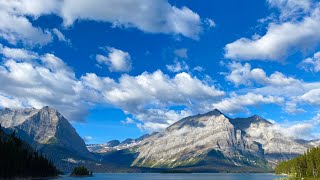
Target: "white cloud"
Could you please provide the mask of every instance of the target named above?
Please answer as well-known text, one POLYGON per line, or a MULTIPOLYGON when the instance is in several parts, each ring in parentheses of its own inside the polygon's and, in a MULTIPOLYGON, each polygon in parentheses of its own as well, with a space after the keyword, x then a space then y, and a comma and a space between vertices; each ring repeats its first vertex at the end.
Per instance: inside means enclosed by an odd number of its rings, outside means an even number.
POLYGON ((280 11, 280 20, 285 20, 294 18, 295 19, 302 16, 306 14, 311 11, 312 4, 311 0, 267 0, 267 1, 270 6, 271 7, 278 8, 280 11))
POLYGON ((61 10, 61 17, 63 18, 66 25, 70 25, 77 20, 92 20, 113 23, 114 27, 120 26, 125 27, 134 27, 146 32, 154 33, 177 34, 196 39, 201 31, 201 21, 199 15, 192 11, 186 7, 178 8, 169 4, 166 0, 137 0, 125 1, 111 0, 107 1, 99 0, 90 1, 82 0, 65 0, 61 10))
POLYGON ((306 111, 302 109, 297 107, 298 106, 297 103, 293 102, 290 102, 290 101, 286 103, 285 107, 285 111, 290 114, 294 114, 301 113, 307 112, 306 111))
POLYGON ((121 121, 123 124, 135 124, 135 121, 131 118, 127 117, 125 120, 121 121))
POLYGON ((256 68, 252 69, 250 64, 246 63, 243 65, 240 63, 231 62, 233 63, 228 64, 228 67, 230 71, 226 76, 226 80, 227 80, 233 83, 237 86, 242 85, 250 86, 254 84, 260 85, 279 86, 283 86, 290 85, 298 83, 300 83, 300 81, 294 78, 285 76, 285 75, 280 72, 275 72, 269 76, 267 76, 264 70, 260 68, 256 68))
POLYGON ((313 89, 304 94, 297 98, 300 100, 300 101, 308 103, 314 105, 320 105, 320 88, 316 88, 318 89, 313 89))
POLYGON ((34 26, 31 22, 27 17, 35 19, 42 15, 47 14, 58 12, 58 8, 60 3, 59 1, 51 0, 44 0, 40 2, 36 0, 16 0, 12 1, 0 0, 0 37, 6 40, 12 44, 16 44, 21 42, 26 45, 30 45, 33 46, 38 45, 42 46, 48 43, 52 40, 52 36, 50 32, 34 26))
POLYGON ((257 137, 261 136, 261 134, 266 134, 267 138, 271 139, 278 136, 282 136, 295 139, 303 139, 307 140, 314 139, 316 138, 312 132, 315 128, 314 124, 309 122, 294 122, 296 123, 285 124, 281 124, 275 123, 274 125, 265 127, 261 129, 261 128, 254 129, 254 132, 249 133, 252 134, 250 135, 257 137))
MULTIPOLYGON (((268 27, 265 35, 261 36, 255 35, 252 39, 245 38, 241 38, 238 40, 225 46, 225 57, 230 59, 237 60, 258 60, 279 61, 283 61, 283 59, 292 53, 299 51, 304 51, 309 50, 313 48, 320 43, 320 8, 318 3, 315 8, 310 12, 310 15, 303 16, 302 20, 298 21, 275 22, 270 23, 268 27)), ((301 5, 304 3, 298 3, 298 1, 289 1, 291 2, 295 2, 301 5)))
POLYGON ((10 97, 0 94, 0 107, 13 108, 22 108, 24 107, 22 103, 23 102, 21 102, 18 100, 12 97, 10 97))
POLYGON ((220 99, 225 93, 217 89, 213 86, 210 86, 195 77, 193 77, 187 73, 180 73, 171 78, 163 73, 163 72, 159 70, 152 73, 145 72, 138 76, 122 75, 118 82, 115 81, 107 77, 99 77, 94 74, 87 74, 81 78, 84 85, 95 90, 98 95, 102 97, 104 101, 115 106, 120 108, 125 112, 133 115, 144 123, 155 123, 168 125, 185 116, 190 115, 192 111, 196 111, 199 104, 206 102, 214 102, 220 99), (185 106, 185 110, 172 110, 170 108, 176 106, 185 106))
POLYGON ((177 60, 176 61, 175 59, 174 64, 168 65, 166 65, 167 70, 168 70, 172 72, 177 72, 188 71, 189 69, 189 67, 185 61, 181 61, 181 62, 177 60))
POLYGON ((205 69, 204 68, 200 66, 197 66, 193 68, 194 71, 203 72, 205 69))
POLYGON ((25 17, 12 14, 9 13, 0 8, 0 37, 8 41, 9 43, 14 44, 21 42, 26 45, 32 45, 30 46, 39 45, 44 45, 51 41, 52 39, 50 32, 44 31, 41 29, 33 26, 29 20, 25 17))
POLYGON ((280 97, 270 96, 265 96, 257 94, 252 93, 248 93, 244 95, 231 94, 231 97, 223 100, 219 102, 212 105, 213 107, 218 109, 225 113, 234 113, 243 111, 247 111, 246 107, 251 106, 256 106, 264 104, 279 104, 284 102, 284 99, 280 97))
POLYGON ((107 57, 99 54, 97 55, 96 56, 96 60, 101 64, 105 64, 109 67, 109 71, 114 72, 127 72, 131 70, 131 57, 129 53, 112 47, 107 47, 108 55, 107 57))
MULTIPOLYGON (((201 20, 199 15, 186 7, 179 8, 171 5, 165 0, 136 0, 126 1, 108 0, 110 1, 96 0, 89 1, 83 0, 44 0, 40 1, 34 0, 16 0, 12 1, 0 0, 0 37, 12 44, 16 44, 21 42, 27 45, 44 45, 48 43, 52 40, 52 36, 49 30, 44 30, 38 27, 33 26, 32 22, 27 18, 36 19, 43 15, 55 14, 63 19, 66 26, 71 26, 76 20, 89 20, 112 23, 114 27, 120 26, 123 27, 134 27, 145 32, 154 33, 160 33, 180 35, 198 40, 201 29, 201 20)), ((61 40, 65 39, 57 29, 53 29, 53 33, 61 40)))
POLYGON ((302 61, 298 66, 302 69, 306 71, 315 72, 319 72, 320 70, 320 52, 318 52, 314 54, 313 57, 308 58, 302 61))
POLYGON ((274 134, 279 133, 284 136, 296 139, 306 139, 304 140, 318 139, 320 135, 315 133, 319 127, 320 121, 320 114, 317 114, 317 115, 308 120, 302 120, 294 122, 290 122, 279 124, 275 124, 275 125, 268 128, 267 131, 274 134))
MULTIPOLYGON (((15 59, 4 59, 0 65, 0 80, 5 86, 0 86, 0 93, 2 96, 0 105, 3 107, 9 106, 5 102, 10 100, 12 104, 8 107, 30 107, 41 108, 44 106, 49 105, 59 110, 67 118, 71 120, 84 120, 87 113, 88 105, 84 103, 85 99, 81 99, 80 95, 81 91, 84 91, 80 84, 77 80, 73 71, 60 59, 51 54, 44 54, 31 61, 23 55, 19 60, 19 56, 15 56, 15 59)), ((7 51, 19 52, 23 52, 26 50, 10 49, 7 51)), ((32 54, 31 57, 34 58, 32 51, 26 54, 32 54)))
POLYGON ((71 41, 65 37, 63 33, 59 30, 57 28, 53 28, 52 31, 56 36, 57 37, 59 41, 66 42, 67 44, 71 44, 71 41))
POLYGON ((259 68, 251 68, 250 64, 246 63, 243 65, 239 63, 230 63, 228 66, 230 72, 226 74, 226 80, 231 81, 235 86, 244 85, 249 87, 240 90, 241 93, 252 93, 261 95, 266 96, 270 96, 279 97, 284 99, 283 107, 284 111, 290 114, 294 114, 306 112, 306 111, 298 106, 302 105, 320 105, 320 93, 319 89, 320 85, 320 82, 316 81, 312 82, 305 82, 301 80, 291 77, 285 75, 280 72, 275 72, 268 76, 264 70, 259 68))
POLYGON ((0 53, 7 58, 19 60, 30 60, 35 59, 39 57, 38 54, 24 49, 15 48, 3 47, 0 43, 0 53))
POLYGON ((205 23, 210 27, 208 28, 212 28, 216 26, 215 22, 211 19, 210 18, 206 18, 205 21, 205 23))

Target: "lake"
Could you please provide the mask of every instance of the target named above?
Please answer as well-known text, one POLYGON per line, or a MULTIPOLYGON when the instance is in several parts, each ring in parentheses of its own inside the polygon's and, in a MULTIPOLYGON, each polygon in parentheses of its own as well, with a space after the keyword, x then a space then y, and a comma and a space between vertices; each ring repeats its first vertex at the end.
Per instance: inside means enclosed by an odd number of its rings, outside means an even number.
POLYGON ((268 174, 250 173, 252 174, 246 173, 241 173, 237 174, 229 173, 218 173, 202 174, 204 173, 198 174, 158 174, 154 173, 150 174, 148 173, 126 174, 119 174, 97 173, 92 177, 78 178, 66 176, 61 176, 63 177, 58 179, 63 180, 77 180, 81 179, 82 180, 86 179, 95 180, 257 180, 255 179, 262 180, 272 180, 279 179, 285 176, 278 176, 274 174, 268 174))

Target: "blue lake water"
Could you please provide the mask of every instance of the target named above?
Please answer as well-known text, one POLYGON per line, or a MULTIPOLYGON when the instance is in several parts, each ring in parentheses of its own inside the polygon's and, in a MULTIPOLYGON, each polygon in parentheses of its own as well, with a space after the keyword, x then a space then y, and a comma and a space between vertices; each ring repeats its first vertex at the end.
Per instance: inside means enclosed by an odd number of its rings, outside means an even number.
POLYGON ((102 173, 100 174, 96 174, 95 173, 93 177, 88 177, 78 178, 66 176, 61 176, 63 177, 58 179, 63 180, 77 180, 81 179, 82 180, 86 179, 91 180, 257 180, 255 179, 262 180, 275 180, 279 179, 285 176, 279 176, 272 174, 256 174, 242 173, 236 174, 228 173, 224 173, 202 174, 153 174, 155 173, 149 174, 141 174, 143 173, 135 174, 114 174, 102 173))

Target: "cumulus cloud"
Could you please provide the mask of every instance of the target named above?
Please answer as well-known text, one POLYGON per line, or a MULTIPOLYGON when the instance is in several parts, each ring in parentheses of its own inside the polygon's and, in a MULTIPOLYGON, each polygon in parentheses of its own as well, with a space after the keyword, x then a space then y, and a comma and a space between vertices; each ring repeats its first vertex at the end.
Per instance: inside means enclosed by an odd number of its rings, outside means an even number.
POLYGON ((273 126, 267 128, 266 130, 273 134, 278 133, 279 133, 283 136, 296 139, 304 139, 306 140, 317 139, 319 138, 319 134, 315 133, 319 127, 320 121, 320 114, 315 115, 315 116, 308 120, 299 120, 301 121, 283 123, 281 124, 277 123, 273 126))
POLYGON ((28 19, 24 16, 20 16, 8 13, 2 9, 0 9, 0 37, 8 41, 9 43, 14 44, 21 42, 26 45, 32 45, 30 46, 39 45, 44 45, 51 41, 52 39, 51 33, 47 31, 42 30, 41 28, 35 27, 34 27, 28 19))
POLYGON ((0 43, 0 53, 5 57, 10 59, 23 60, 30 60, 38 58, 40 56, 37 53, 29 51, 24 49, 14 48, 10 48, 3 46, 0 43))
POLYGON ((240 63, 231 62, 233 63, 228 64, 228 67, 230 71, 226 76, 226 80, 231 82, 237 86, 242 85, 250 86, 254 84, 268 86, 283 86, 290 85, 298 83, 301 81, 294 78, 285 76, 285 75, 280 72, 275 72, 269 76, 267 76, 264 70, 260 68, 256 68, 252 69, 250 64, 246 63, 243 65, 240 63))
POLYGON ((261 95, 266 96, 271 96, 280 97, 284 99, 285 103, 282 103, 284 111, 290 114, 294 114, 306 112, 304 109, 300 108, 300 105, 320 105, 318 102, 320 101, 320 93, 319 89, 320 85, 320 82, 316 81, 312 82, 305 82, 302 80, 287 76, 280 72, 275 72, 268 76, 263 69, 259 68, 252 68, 249 63, 242 64, 233 62, 227 65, 230 71, 227 73, 225 75, 226 80, 232 83, 237 87, 243 85, 247 88, 241 89, 241 93, 252 93, 261 95))
POLYGON ((199 15, 186 7, 179 8, 170 4, 167 0, 144 0, 122 1, 113 0, 109 1, 95 0, 91 1, 81 0, 63 0, 59 1, 51 0, 38 1, 34 0, 28 1, 24 0, 8 1, 2 0, 0 3, 1 6, 0 11, 1 23, 0 27, 1 31, 0 35, 11 43, 15 43, 19 40, 36 42, 42 45, 48 43, 51 39, 50 34, 38 28, 32 26, 31 22, 25 16, 30 16, 36 18, 43 15, 54 14, 60 16, 63 20, 65 26, 69 26, 78 20, 90 20, 111 23, 113 27, 133 27, 149 33, 160 33, 181 35, 190 38, 197 39, 201 30, 201 20, 199 15))
POLYGON ((314 105, 320 105, 320 88, 316 88, 318 89, 313 89, 302 95, 303 96, 298 97, 298 100, 314 105))
POLYGON ((223 100, 219 102, 212 105, 213 107, 218 109, 225 113, 234 113, 246 111, 248 106, 256 106, 264 104, 278 104, 283 103, 284 99, 280 97, 270 96, 265 96, 257 94, 252 93, 248 93, 244 95, 231 94, 231 97, 223 100))
POLYGON ((308 58, 302 61, 298 66, 302 69, 306 71, 315 72, 319 72, 320 70, 320 52, 316 52, 313 56, 313 57, 308 58))
POLYGON ((129 53, 112 47, 107 47, 108 55, 109 56, 105 56, 100 54, 96 55, 96 59, 98 63, 107 65, 109 67, 109 71, 114 72, 127 72, 131 70, 131 57, 129 53))
POLYGON ((159 70, 152 73, 145 72, 138 76, 122 75, 117 83, 115 80, 105 77, 99 77, 94 74, 86 74, 81 78, 84 85, 93 89, 102 97, 104 101, 122 109, 126 113, 134 115, 138 119, 144 122, 161 124, 166 126, 185 116, 190 115, 192 111, 196 109, 198 105, 204 102, 213 102, 219 100, 224 94, 224 92, 217 89, 213 86, 211 86, 187 73, 180 73, 171 78, 159 70), (174 110, 170 108, 175 106, 183 106, 186 108, 182 110, 174 110))
POLYGON ((298 106, 297 103, 290 101, 286 103, 285 107, 285 111, 290 114, 295 114, 302 113, 306 112, 306 111, 302 109, 297 107, 298 106))
POLYGON ((280 20, 296 19, 296 18, 300 17, 309 13, 312 7, 312 0, 267 0, 268 3, 270 7, 276 8, 279 9, 280 13, 280 20))
POLYGON ((179 8, 171 5, 165 0, 144 0, 122 1, 112 0, 106 1, 96 0, 92 1, 80 0, 64 0, 61 15, 64 20, 65 25, 70 25, 77 20, 92 20, 113 23, 114 27, 120 26, 125 27, 134 27, 146 32, 155 33, 178 34, 192 38, 197 38, 201 30, 201 20, 198 14, 186 7, 179 8))
POLYGON ((127 117, 126 119, 121 121, 123 124, 135 124, 136 122, 131 118, 127 117))
MULTIPOLYGON (((47 105, 51 106, 59 110, 67 119, 77 121, 85 118, 89 108, 96 104, 103 104, 110 105, 123 110, 126 114, 131 115, 136 122, 141 124, 140 127, 145 129, 154 130, 165 127, 182 118, 199 111, 198 107, 204 103, 209 104, 220 100, 226 93, 205 82, 185 72, 179 73, 172 77, 159 70, 151 73, 145 72, 137 76, 132 76, 125 74, 118 79, 113 79, 109 77, 100 77, 93 73, 84 74, 81 78, 77 78, 73 70, 59 58, 52 54, 38 54, 22 49, 15 49, 1 46, 1 52, 3 56, 2 62, 0 65, 0 80, 5 86, 0 86, 0 107, 13 107, 17 108, 26 107, 31 107, 40 108, 47 105), (4 52, 19 52, 10 54, 11 57, 7 57, 4 52)), ((126 119, 126 123, 132 123, 132 119, 126 119)))
POLYGON ((0 94, 0 107, 13 108, 22 108, 24 107, 22 103, 23 102, 21 102, 15 98, 11 97, 9 97, 5 95, 0 94))
POLYGON ((168 65, 166 65, 167 70, 168 70, 172 72, 177 72, 188 71, 189 69, 189 67, 185 61, 181 61, 181 62, 177 60, 176 61, 175 59, 174 64, 168 65))
POLYGON ((273 125, 264 127, 254 128, 249 132, 251 136, 259 138, 264 137, 269 140, 275 137, 284 137, 296 139, 302 139, 309 140, 314 139, 316 138, 312 131, 316 129, 316 124, 309 121, 303 121, 303 122, 283 123, 274 123, 273 125))
MULTIPOLYGON (((225 46, 225 57, 234 60, 258 60, 279 61, 283 61, 283 59, 292 53, 299 51, 305 51, 311 49, 320 43, 320 8, 318 4, 312 9, 310 13, 302 17, 301 20, 290 20, 283 22, 272 22, 268 25, 266 34, 261 36, 255 35, 251 38, 241 38, 225 46)), ((291 0, 270 0, 271 5, 285 7, 289 8, 289 11, 294 13, 300 9, 308 9, 309 5, 304 5, 305 3, 301 1, 291 0)), ((283 8, 282 15, 285 16, 290 14, 283 8)))
POLYGON ((3 61, 0 65, 0 82, 6 86, 0 86, 0 93, 2 96, 0 106, 5 107, 15 107, 19 108, 24 107, 29 107, 42 108, 43 106, 50 105, 61 111, 69 120, 82 120, 85 118, 87 111, 87 106, 81 102, 84 102, 79 96, 81 90, 81 86, 75 77, 74 73, 63 61, 52 54, 44 54, 37 57, 31 52, 21 49, 11 49, 6 47, 7 51, 18 52, 24 52, 22 56, 14 56, 14 59, 3 59, 3 61), (9 100, 11 104, 10 106, 6 104, 9 100), (28 60, 31 58, 37 58, 30 61, 28 60), (27 53, 30 57, 26 56, 27 53))

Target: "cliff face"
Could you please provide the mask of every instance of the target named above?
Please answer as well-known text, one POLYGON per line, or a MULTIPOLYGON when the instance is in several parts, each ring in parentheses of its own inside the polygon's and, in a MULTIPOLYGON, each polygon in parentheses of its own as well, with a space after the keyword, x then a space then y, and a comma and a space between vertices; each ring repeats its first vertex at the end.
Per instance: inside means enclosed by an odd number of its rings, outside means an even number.
POLYGON ((0 110, 0 122, 3 127, 8 128, 14 129, 17 131, 17 135, 30 144, 36 149, 46 154, 53 161, 57 164, 60 164, 66 161, 71 158, 85 159, 89 159, 93 158, 92 154, 87 150, 85 143, 72 126, 58 111, 49 107, 45 107, 41 109, 35 109, 33 108, 20 110, 6 109, 0 110))
POLYGON ((223 114, 216 110, 205 114, 186 118, 181 120, 169 127, 163 132, 150 137, 141 142, 140 146, 138 149, 139 155, 132 165, 134 166, 151 167, 172 167, 186 166, 196 164, 206 159, 208 153, 214 150, 222 153, 224 159, 229 159, 234 165, 238 165, 246 163, 258 166, 262 165, 260 161, 248 160, 248 156, 256 157, 255 159, 263 160, 263 151, 260 145, 252 140, 253 139, 243 131, 233 126, 228 119, 223 114))
POLYGON ((280 132, 276 129, 275 125, 264 119, 256 115, 248 118, 240 118, 232 119, 231 122, 237 127, 241 129, 251 136, 254 140, 262 145, 266 159, 273 165, 274 165, 281 161, 286 160, 292 159, 298 155, 303 154, 309 148, 314 147, 307 141, 303 141, 294 139, 286 136, 280 132))

